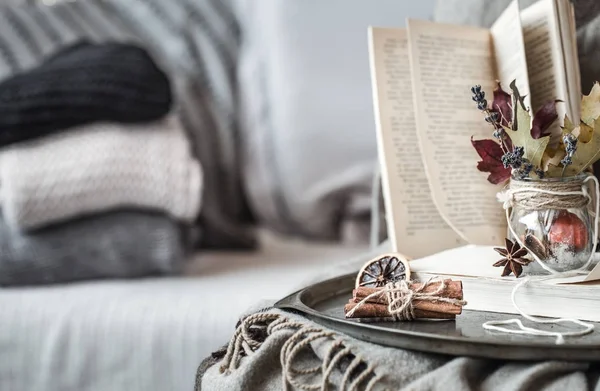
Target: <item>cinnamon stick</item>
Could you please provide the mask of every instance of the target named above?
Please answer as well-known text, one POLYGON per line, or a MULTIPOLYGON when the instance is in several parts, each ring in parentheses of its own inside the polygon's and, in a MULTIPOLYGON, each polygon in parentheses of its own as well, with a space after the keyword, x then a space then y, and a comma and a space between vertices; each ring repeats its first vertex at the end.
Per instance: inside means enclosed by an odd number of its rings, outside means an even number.
MULTIPOLYGON (((424 311, 458 315, 462 313, 462 306, 444 302, 438 301, 414 300, 413 303, 413 308, 424 311)), ((368 301, 362 305, 375 305, 383 307, 387 309, 389 304, 385 303, 373 303, 368 301)), ((356 299, 350 299, 348 304, 357 304, 361 300, 357 301, 356 299)))
MULTIPOLYGON (((447 286, 439 295, 444 297, 461 300, 463 299, 463 290, 461 281, 454 281, 449 279, 444 281, 447 286)), ((353 290, 353 297, 357 302, 376 292, 383 290, 383 288, 360 287, 353 290)), ((422 292, 425 293, 431 293, 436 291, 439 287, 439 282, 428 284, 422 292)), ((370 299, 368 302, 379 303, 387 303, 387 299, 386 295, 382 293, 381 295, 370 299)), ((423 283, 409 283, 409 288, 414 291, 422 288, 423 283)))
MULTIPOLYGON (((416 309, 433 312, 445 313, 458 315, 462 313, 462 306, 440 301, 435 301, 419 300, 415 299, 413 302, 413 307, 416 309)), ((365 304, 381 305, 386 308, 388 307, 388 302, 383 303, 379 302, 374 303, 368 300, 365 304)), ((354 299, 350 299, 349 304, 355 304, 360 302, 361 300, 354 299)))
MULTIPOLYGON (((393 316, 389 313, 388 306, 388 297, 383 292, 385 288, 377 288, 359 287, 353 291, 353 297, 345 307, 346 313, 353 309, 360 302, 369 296, 377 292, 382 292, 382 294, 370 298, 356 309, 352 317, 363 318, 384 318, 393 316)), ((454 319, 455 316, 462 313, 462 305, 450 303, 438 300, 424 300, 414 299, 412 303, 416 318, 445 319, 454 319)), ((444 280, 446 286, 439 294, 440 297, 451 299, 462 300, 463 298, 462 281, 444 280)), ((409 283, 409 289, 414 290, 423 289, 421 293, 432 293, 438 291, 440 282, 435 282, 429 284, 423 288, 424 283, 409 283)))
MULTIPOLYGON (((352 318, 393 318, 388 310, 387 305, 379 304, 364 303, 355 310, 351 317, 352 318)), ((414 312, 416 319, 455 319, 456 314, 450 313, 444 313, 419 309, 415 307, 414 312)), ((344 308, 346 315, 358 305, 355 303, 347 303, 344 308)))

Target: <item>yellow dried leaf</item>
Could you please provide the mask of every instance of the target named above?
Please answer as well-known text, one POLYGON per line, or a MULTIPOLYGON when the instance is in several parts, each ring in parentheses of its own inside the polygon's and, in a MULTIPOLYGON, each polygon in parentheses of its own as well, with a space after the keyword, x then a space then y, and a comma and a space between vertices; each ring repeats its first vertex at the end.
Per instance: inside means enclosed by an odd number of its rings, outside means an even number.
POLYGON ((588 143, 592 138, 594 132, 594 128, 590 126, 589 126, 583 122, 581 122, 579 127, 575 128, 572 132, 576 137, 578 137, 579 142, 588 143))
POLYGON ((537 139, 533 139, 531 135, 531 117, 528 110, 525 109, 522 99, 518 95, 513 102, 514 106, 514 115, 513 130, 507 127, 503 127, 515 146, 520 146, 524 148, 524 158, 528 159, 535 167, 542 167, 542 158, 550 140, 548 136, 537 139))
POLYGON ((576 127, 572 122, 567 115, 565 115, 562 128, 563 130, 563 134, 568 133, 572 133, 573 131, 576 127))
MULTIPOLYGON (((597 119, 594 123, 593 130, 587 142, 584 142, 581 138, 577 144, 577 149, 573 155, 573 163, 566 168, 563 176, 570 176, 580 174, 597 161, 600 157, 600 119, 597 119)), ((582 123, 579 127, 573 130, 573 134, 577 135, 577 133, 582 134, 588 132, 592 128, 582 123)))
POLYGON ((552 164, 550 164, 546 170, 545 175, 546 177, 557 178, 563 176, 563 168, 561 164, 561 166, 557 166, 552 164))
POLYGON ((565 155, 564 149, 560 149, 555 151, 549 151, 547 150, 544 154, 542 158, 542 166, 541 166, 544 171, 548 171, 551 166, 558 166, 565 155))
POLYGON ((595 82, 589 95, 582 97, 581 104, 581 120, 585 123, 590 126, 594 126, 594 123, 597 118, 600 117, 600 84, 597 82, 595 82))

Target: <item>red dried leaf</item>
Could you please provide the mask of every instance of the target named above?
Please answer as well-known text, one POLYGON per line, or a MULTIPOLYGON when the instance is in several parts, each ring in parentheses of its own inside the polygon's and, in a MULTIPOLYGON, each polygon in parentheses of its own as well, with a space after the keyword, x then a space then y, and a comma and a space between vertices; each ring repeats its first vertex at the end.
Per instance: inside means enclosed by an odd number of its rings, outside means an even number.
POLYGON ((557 121, 558 115, 556 108, 556 103, 563 102, 559 100, 554 101, 550 101, 546 103, 535 113, 532 124, 531 134, 532 138, 537 139, 542 137, 549 136, 552 134, 548 130, 554 121, 557 121))
POLYGON ((478 162, 477 167, 479 171, 491 173, 490 174, 487 179, 491 184, 499 184, 504 182, 510 178, 511 174, 511 168, 505 168, 501 160, 503 153, 501 147, 496 141, 487 139, 481 140, 475 140, 471 139, 472 144, 481 158, 482 160, 478 162))
POLYGON ((511 95, 502 89, 500 82, 497 82, 497 86, 493 92, 493 100, 491 110, 500 114, 500 123, 504 126, 508 127, 511 122, 512 124, 512 118, 513 114, 512 109, 512 100, 511 95))

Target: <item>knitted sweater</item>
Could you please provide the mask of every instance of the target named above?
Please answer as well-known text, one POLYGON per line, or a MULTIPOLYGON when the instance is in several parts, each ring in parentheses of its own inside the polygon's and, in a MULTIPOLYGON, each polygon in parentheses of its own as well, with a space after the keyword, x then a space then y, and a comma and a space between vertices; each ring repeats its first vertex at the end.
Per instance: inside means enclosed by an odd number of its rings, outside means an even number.
POLYGON ((61 224, 29 234, 24 234, 12 231, 0 217, 0 286, 38 285, 104 278, 129 278, 156 275, 169 275, 181 272, 184 262, 184 249, 182 243, 182 233, 176 222, 164 215, 124 211, 104 214, 61 224))
POLYGON ((122 125, 100 124, 87 126, 25 143, 16 144, 0 152, 0 198, 6 223, 14 230, 29 230, 83 215, 88 215, 124 207, 144 208, 163 211, 180 220, 192 222, 198 214, 201 200, 202 174, 198 161, 192 156, 186 136, 177 118, 172 115, 164 120, 144 125, 122 125))
POLYGON ((75 126, 98 122, 138 123, 161 119, 171 110, 171 91, 168 78, 156 65, 145 50, 134 45, 114 43, 98 44, 81 42, 57 53, 36 68, 16 75, 0 83, 0 146, 34 138, 75 126))
POLYGON ((145 0, 141 1, 101 0, 58 1, 53 5, 37 1, 19 1, 19 5, 0 5, 0 80, 37 65, 45 57, 81 39, 88 39, 94 42, 118 41, 136 43, 148 49, 156 61, 169 74, 176 92, 176 105, 205 173, 205 189, 201 217, 203 247, 249 247, 255 245, 254 235, 242 228, 240 223, 247 220, 248 213, 241 182, 240 137, 237 130, 236 67, 241 47, 240 26, 231 1, 215 0, 145 0))

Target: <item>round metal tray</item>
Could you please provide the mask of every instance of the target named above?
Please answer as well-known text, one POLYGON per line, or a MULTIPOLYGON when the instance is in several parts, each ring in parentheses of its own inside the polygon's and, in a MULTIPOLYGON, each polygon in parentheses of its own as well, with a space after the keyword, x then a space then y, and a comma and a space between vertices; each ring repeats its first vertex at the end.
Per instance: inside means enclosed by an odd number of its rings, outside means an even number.
MULTIPOLYGON (((351 298, 355 275, 351 274, 315 284, 297 292, 279 301, 274 307, 301 313, 315 322, 358 339, 386 346, 442 354, 514 360, 558 360, 581 361, 600 361, 600 333, 594 332, 583 337, 567 338, 565 344, 555 345, 555 338, 549 337, 511 335, 487 331, 482 328, 483 322, 491 320, 502 320, 516 317, 516 315, 464 310, 454 321, 426 321, 363 323, 345 319, 343 311, 344 304, 351 298)), ((543 328, 549 330, 565 330, 565 326, 550 325, 543 328)))

